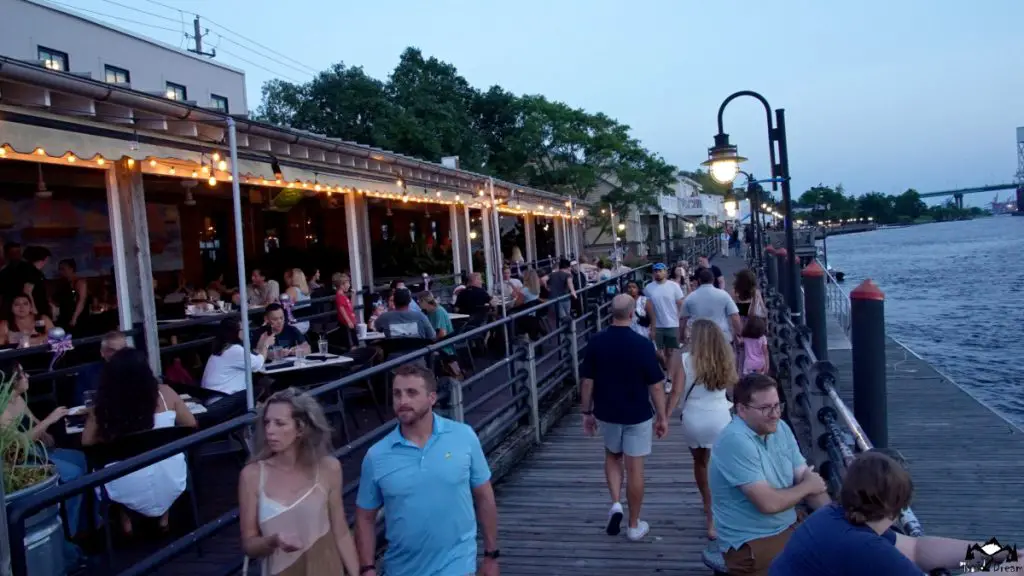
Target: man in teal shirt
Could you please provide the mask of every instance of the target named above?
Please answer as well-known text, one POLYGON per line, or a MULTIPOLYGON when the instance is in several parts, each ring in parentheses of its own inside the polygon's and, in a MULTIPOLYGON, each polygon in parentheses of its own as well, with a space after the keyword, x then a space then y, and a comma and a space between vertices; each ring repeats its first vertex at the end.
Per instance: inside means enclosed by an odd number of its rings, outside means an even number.
POLYGON ((767 576, 771 561, 782 552, 797 523, 795 505, 805 500, 813 510, 830 501, 824 481, 807 464, 788 425, 780 419, 785 406, 780 403, 776 382, 766 375, 751 374, 741 379, 732 392, 737 412, 730 424, 721 432, 712 449, 709 467, 709 484, 712 496, 712 508, 717 534, 729 574, 767 576))
POLYGON ((364 458, 356 506, 356 536, 362 576, 375 576, 376 526, 377 511, 383 507, 388 545, 384 558, 387 576, 465 576, 477 573, 477 523, 483 528, 484 558, 480 575, 492 576, 498 575, 497 509, 490 481, 491 474, 478 438, 470 426, 435 415, 432 410, 437 398, 437 383, 432 373, 415 364, 407 364, 396 370, 393 384, 395 413, 400 424, 390 433, 371 447, 364 458))

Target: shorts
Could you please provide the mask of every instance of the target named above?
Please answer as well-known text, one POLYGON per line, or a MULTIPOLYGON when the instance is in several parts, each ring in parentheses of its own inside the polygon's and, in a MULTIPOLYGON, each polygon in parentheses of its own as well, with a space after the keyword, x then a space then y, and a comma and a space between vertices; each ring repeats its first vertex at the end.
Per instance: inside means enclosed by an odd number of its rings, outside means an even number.
POLYGON ((650 455, 653 439, 653 418, 641 423, 629 425, 599 422, 606 448, 610 452, 614 454, 624 453, 628 456, 639 457, 650 455))
POLYGON ((680 347, 679 342, 679 332, 678 328, 655 328, 655 344, 658 349, 677 349, 680 347))

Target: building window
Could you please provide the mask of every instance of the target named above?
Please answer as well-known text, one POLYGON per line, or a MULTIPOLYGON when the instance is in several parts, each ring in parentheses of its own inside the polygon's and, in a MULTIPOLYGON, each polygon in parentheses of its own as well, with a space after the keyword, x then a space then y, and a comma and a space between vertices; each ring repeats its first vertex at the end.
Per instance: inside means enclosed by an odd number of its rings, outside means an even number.
POLYGON ((43 61, 46 68, 59 71, 69 71, 69 59, 67 53, 40 46, 38 48, 38 56, 39 60, 43 61))
POLYGON ((130 84, 130 74, 128 70, 109 65, 105 65, 105 80, 107 83, 126 84, 130 84))
POLYGON ((176 84, 171 82, 166 82, 166 98, 179 101, 187 101, 187 91, 185 86, 176 84))
POLYGON ((229 113, 228 98, 214 94, 211 94, 212 107, 218 111, 226 114, 229 113))

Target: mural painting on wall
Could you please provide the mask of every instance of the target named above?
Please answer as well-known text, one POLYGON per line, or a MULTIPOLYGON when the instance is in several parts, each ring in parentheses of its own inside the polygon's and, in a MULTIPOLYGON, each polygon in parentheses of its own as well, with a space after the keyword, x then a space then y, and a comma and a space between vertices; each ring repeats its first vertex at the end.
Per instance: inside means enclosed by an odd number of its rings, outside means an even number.
MULTIPOLYGON (((75 258, 79 276, 88 277, 110 275, 113 265, 113 253, 107 204, 105 200, 49 198, 45 199, 31 197, 22 199, 0 199, 0 244, 17 241, 23 246, 35 245, 47 247, 53 255, 43 272, 49 278, 57 278, 57 264, 60 259, 75 258)), ((182 244, 179 212, 177 206, 165 204, 146 204, 152 266, 154 272, 182 270, 182 244)))

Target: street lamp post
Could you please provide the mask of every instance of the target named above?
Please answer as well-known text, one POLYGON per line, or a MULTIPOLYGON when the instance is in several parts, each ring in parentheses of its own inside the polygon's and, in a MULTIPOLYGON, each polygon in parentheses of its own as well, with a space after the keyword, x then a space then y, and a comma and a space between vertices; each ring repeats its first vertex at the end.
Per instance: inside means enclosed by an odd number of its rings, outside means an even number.
POLYGON ((758 100, 765 108, 768 130, 773 191, 781 182, 784 218, 785 246, 787 253, 787 269, 791 276, 786 284, 788 288, 785 296, 794 325, 802 323, 802 308, 798 292, 800 284, 800 271, 797 265, 792 216, 792 205, 784 109, 775 110, 774 124, 771 107, 763 96, 754 91, 739 91, 726 98, 719 108, 717 118, 718 134, 714 136, 715 145, 708 150, 709 159, 701 165, 708 167, 712 178, 721 183, 731 183, 739 173, 739 164, 747 159, 738 155, 736 146, 730 144, 728 135, 724 131, 723 117, 725 109, 730 102, 742 96, 749 96, 758 100))

